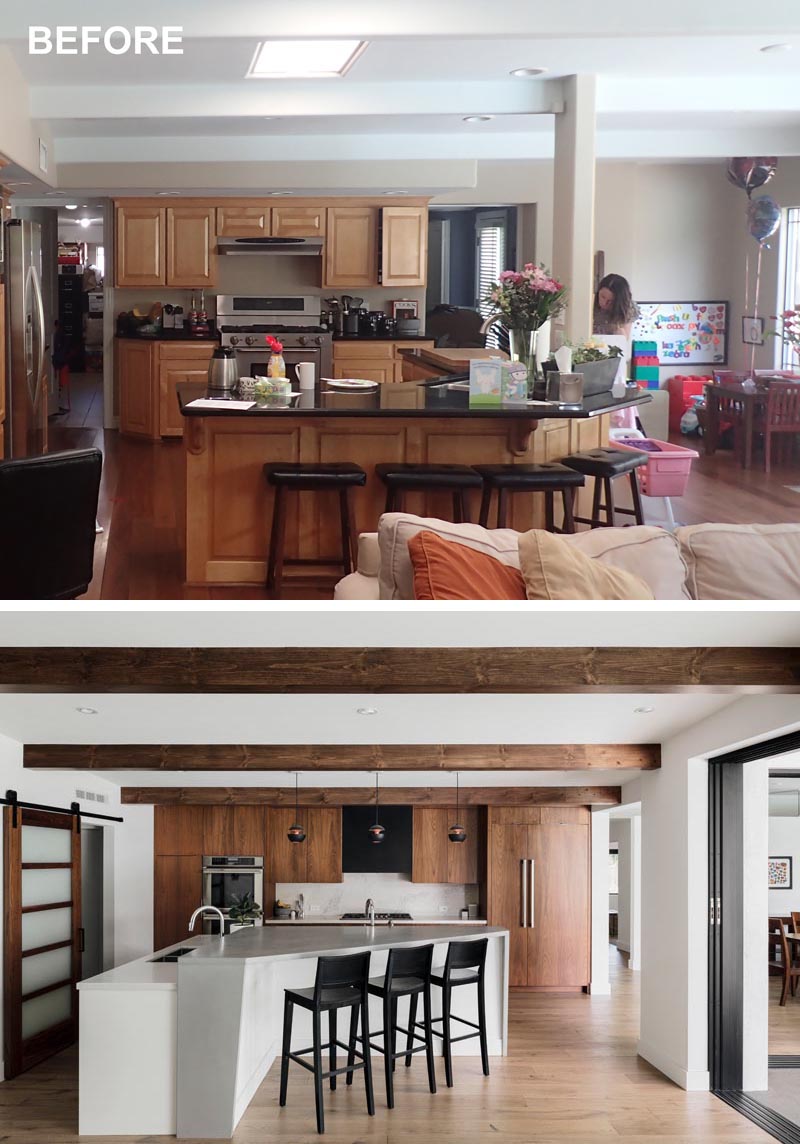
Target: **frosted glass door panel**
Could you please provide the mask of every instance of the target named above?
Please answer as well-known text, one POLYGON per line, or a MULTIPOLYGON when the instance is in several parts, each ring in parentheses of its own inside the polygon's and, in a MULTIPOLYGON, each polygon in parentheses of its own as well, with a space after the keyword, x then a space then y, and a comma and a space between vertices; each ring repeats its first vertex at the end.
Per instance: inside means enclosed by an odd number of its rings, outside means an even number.
POLYGON ((66 902, 71 900, 71 869, 46 869, 44 870, 22 870, 22 907, 52 904, 58 902, 66 902))
POLYGON ((49 951, 22 959, 21 972, 21 983, 23 996, 50 985, 70 979, 72 974, 72 947, 66 947, 61 949, 49 951))
POLYGON ((65 829, 22 825, 21 852, 21 863, 37 862, 42 863, 71 862, 71 832, 65 829))
POLYGON ((72 997, 72 986, 65 986, 63 988, 22 1003, 22 1036, 24 1040, 69 1019, 71 1015, 72 997))
POLYGON ((23 952, 59 942, 71 940, 72 934, 72 912, 71 907, 21 915, 21 947, 23 952))

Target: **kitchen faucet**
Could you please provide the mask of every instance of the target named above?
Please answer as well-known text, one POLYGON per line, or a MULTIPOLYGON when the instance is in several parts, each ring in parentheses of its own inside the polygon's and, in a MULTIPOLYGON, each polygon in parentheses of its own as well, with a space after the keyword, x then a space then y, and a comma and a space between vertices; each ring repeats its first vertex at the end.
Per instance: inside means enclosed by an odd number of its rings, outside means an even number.
POLYGON ((297 900, 297 915, 299 919, 304 919, 304 893, 299 893, 297 900))
POLYGON ((491 315, 483 322, 479 330, 479 335, 484 337, 493 324, 501 319, 504 316, 499 312, 491 315))
POLYGON ((198 916, 202 915, 206 912, 210 911, 219 916, 220 924, 220 937, 224 939, 225 929, 225 919, 221 910, 215 906, 205 905, 197 908, 193 913, 190 919, 188 927, 189 932, 193 932, 196 920, 198 916))
POLYGON ((375 908, 373 900, 371 898, 367 898, 365 905, 365 914, 369 924, 374 926, 375 922, 375 908))

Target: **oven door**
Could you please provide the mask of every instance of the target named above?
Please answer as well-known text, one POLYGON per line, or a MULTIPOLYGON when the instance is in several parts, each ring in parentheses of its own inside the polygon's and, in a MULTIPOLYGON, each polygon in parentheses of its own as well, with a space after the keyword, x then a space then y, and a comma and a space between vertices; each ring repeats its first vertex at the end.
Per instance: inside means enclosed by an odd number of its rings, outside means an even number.
MULTIPOLYGON (((285 348, 282 353, 286 366, 286 376, 290 380, 293 390, 299 390, 299 381, 296 370, 297 365, 301 363, 313 363, 315 367, 315 377, 320 378, 323 365, 323 354, 320 347, 291 349, 285 348)), ((241 349, 237 347, 235 353, 239 376, 266 377, 270 352, 265 349, 241 349)))
POLYGON ((255 902, 263 908, 263 868, 256 869, 249 867, 205 867, 203 873, 203 905, 215 906, 227 915, 232 905, 245 894, 249 894, 255 902))

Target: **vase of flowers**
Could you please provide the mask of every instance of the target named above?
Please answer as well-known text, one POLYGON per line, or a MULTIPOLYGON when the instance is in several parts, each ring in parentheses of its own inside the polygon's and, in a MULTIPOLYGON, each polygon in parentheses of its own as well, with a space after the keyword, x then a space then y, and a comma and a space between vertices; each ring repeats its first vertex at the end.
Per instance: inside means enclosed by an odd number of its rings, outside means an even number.
POLYGON ((526 263, 521 271, 508 270, 501 272, 496 283, 492 285, 484 301, 495 308, 494 320, 501 322, 508 333, 510 358, 523 362, 528 370, 529 386, 535 380, 537 372, 536 361, 536 347, 538 332, 544 324, 561 314, 566 306, 566 288, 543 266, 526 263))
POLYGON ((784 343, 792 349, 796 356, 800 359, 800 304, 793 309, 787 309, 774 319, 780 322, 780 329, 768 332, 772 336, 779 337, 784 343))

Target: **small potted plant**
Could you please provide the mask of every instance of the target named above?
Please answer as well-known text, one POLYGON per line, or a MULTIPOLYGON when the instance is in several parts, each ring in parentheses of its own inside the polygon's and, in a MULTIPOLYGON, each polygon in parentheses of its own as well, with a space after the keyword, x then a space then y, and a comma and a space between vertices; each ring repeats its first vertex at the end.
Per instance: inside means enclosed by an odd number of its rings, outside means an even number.
POLYGON ((262 916, 262 910, 259 904, 255 902, 251 894, 246 892, 239 896, 232 896, 232 904, 229 910, 230 932, 246 927, 254 926, 256 920, 262 916))
MULTIPOLYGON (((584 374, 584 397, 609 391, 612 389, 619 368, 622 351, 618 346, 609 346, 591 340, 581 344, 568 346, 572 353, 571 372, 584 374)), ((554 364, 548 363, 550 369, 554 368, 554 364)))

